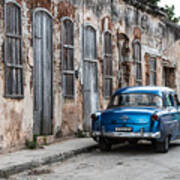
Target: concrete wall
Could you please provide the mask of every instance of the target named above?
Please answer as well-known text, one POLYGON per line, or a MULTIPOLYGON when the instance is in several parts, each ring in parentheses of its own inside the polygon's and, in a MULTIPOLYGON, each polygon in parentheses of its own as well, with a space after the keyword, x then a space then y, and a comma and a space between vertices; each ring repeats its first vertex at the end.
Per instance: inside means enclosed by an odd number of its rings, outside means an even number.
POLYGON ((4 64, 4 55, 3 51, 5 34, 4 33, 4 2, 0 1, 0 60, 1 64, 0 69, 0 134, 0 146, 1 150, 10 149, 20 147, 24 144, 25 139, 31 139, 33 135, 33 66, 34 68, 33 55, 32 26, 32 18, 33 10, 39 7, 47 9, 53 15, 53 78, 54 104, 53 131, 53 135, 59 137, 71 135, 79 128, 83 128, 83 87, 82 40, 83 24, 90 24, 96 29, 97 37, 98 80, 99 105, 99 109, 105 109, 109 100, 103 97, 103 34, 107 29, 112 33, 113 39, 113 90, 118 89, 118 77, 120 76, 119 67, 119 60, 118 35, 123 34, 129 38, 129 56, 128 61, 121 64, 121 68, 126 68, 122 82, 122 86, 130 85, 134 85, 134 78, 135 74, 134 65, 132 44, 134 39, 139 39, 142 49, 141 55, 142 63, 142 84, 146 85, 149 69, 148 61, 150 56, 155 56, 157 63, 157 85, 162 85, 163 68, 164 62, 168 62, 165 66, 175 67, 176 71, 176 84, 177 90, 180 96, 180 83, 179 78, 180 74, 179 61, 180 56, 179 51, 179 27, 170 23, 167 23, 166 16, 158 9, 153 10, 151 7, 147 7, 143 5, 136 6, 129 1, 125 2, 121 0, 83 0, 73 0, 69 1, 61 0, 13 0, 21 6, 22 13, 23 43, 24 79, 24 99, 10 99, 4 97, 4 77, 5 73, 4 64), (72 100, 64 98, 62 92, 62 72, 61 49, 62 45, 61 40, 61 19, 66 16, 71 18, 74 23, 74 60, 75 68, 78 72, 78 78, 75 79, 75 96, 72 100))

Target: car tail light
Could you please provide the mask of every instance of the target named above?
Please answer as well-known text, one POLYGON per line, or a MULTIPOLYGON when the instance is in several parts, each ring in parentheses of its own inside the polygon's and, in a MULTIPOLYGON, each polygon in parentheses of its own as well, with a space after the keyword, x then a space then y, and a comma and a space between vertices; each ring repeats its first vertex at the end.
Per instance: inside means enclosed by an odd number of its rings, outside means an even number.
POLYGON ((157 121, 159 118, 157 114, 153 114, 151 118, 152 120, 153 121, 157 121))
POLYGON ((98 116, 96 114, 92 114, 91 117, 93 121, 94 119, 94 121, 98 120, 98 116))

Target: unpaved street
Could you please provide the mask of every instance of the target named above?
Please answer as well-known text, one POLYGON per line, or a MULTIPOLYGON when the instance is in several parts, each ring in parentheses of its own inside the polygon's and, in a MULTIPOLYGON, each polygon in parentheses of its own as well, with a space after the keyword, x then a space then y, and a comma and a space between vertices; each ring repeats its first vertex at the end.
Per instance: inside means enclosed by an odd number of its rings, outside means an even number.
POLYGON ((155 153, 152 148, 151 144, 145 144, 131 145, 127 144, 116 147, 110 152, 100 152, 99 149, 89 153, 80 155, 66 161, 62 163, 57 163, 50 166, 46 166, 32 171, 28 171, 24 173, 13 176, 8 179, 13 180, 180 180, 180 142, 172 143, 168 154, 163 154, 155 153))

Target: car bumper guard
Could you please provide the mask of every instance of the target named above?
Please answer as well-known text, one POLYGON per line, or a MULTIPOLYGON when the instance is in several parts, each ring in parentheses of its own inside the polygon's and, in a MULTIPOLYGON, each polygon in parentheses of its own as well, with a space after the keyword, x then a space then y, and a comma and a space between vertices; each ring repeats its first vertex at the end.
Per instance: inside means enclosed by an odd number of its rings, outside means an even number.
POLYGON ((92 132, 91 135, 93 137, 100 137, 98 136, 105 137, 120 138, 142 138, 153 139, 157 139, 161 137, 161 133, 159 132, 152 133, 144 132, 135 132, 137 133, 133 132, 103 132, 95 131, 97 132, 92 132))

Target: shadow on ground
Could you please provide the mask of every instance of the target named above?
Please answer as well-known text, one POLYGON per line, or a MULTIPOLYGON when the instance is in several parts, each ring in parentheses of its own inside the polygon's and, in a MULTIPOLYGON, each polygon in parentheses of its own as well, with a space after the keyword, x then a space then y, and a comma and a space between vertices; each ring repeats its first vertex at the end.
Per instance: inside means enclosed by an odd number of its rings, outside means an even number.
MULTIPOLYGON (((122 154, 127 155, 145 155, 160 154, 156 152, 152 144, 150 143, 152 142, 140 142, 137 144, 130 144, 128 143, 115 145, 112 147, 111 154, 113 153, 115 154, 119 154, 117 153, 124 155, 122 154)), ((180 147, 180 142, 175 142, 171 143, 169 148, 169 152, 173 151, 175 149, 180 147)), ((102 154, 107 153, 107 154, 110 152, 101 152, 102 154)), ((99 150, 98 150, 99 152, 101 151, 99 150)))

